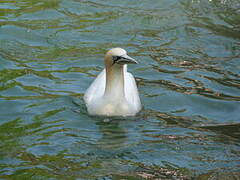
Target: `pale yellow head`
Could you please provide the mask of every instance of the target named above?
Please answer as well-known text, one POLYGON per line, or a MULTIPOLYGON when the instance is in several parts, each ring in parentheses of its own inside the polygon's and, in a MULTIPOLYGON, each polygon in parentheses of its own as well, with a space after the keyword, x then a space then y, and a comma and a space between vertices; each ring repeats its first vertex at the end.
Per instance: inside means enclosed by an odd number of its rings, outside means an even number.
POLYGON ((106 68, 109 68, 113 66, 123 66, 125 64, 137 64, 138 62, 134 59, 128 56, 126 51, 124 49, 120 48, 114 48, 110 50, 106 53, 105 58, 105 62, 104 60, 106 68))

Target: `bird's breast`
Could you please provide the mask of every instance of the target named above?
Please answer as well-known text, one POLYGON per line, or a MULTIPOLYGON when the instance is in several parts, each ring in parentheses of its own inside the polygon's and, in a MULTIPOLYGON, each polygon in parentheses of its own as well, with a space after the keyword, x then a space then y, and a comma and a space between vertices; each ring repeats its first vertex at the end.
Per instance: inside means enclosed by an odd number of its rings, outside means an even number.
POLYGON ((128 104, 126 100, 115 100, 113 101, 105 99, 98 99, 95 103, 89 106, 88 105, 88 110, 90 114, 94 115, 98 115, 115 116, 131 116, 136 114, 135 110, 128 104))

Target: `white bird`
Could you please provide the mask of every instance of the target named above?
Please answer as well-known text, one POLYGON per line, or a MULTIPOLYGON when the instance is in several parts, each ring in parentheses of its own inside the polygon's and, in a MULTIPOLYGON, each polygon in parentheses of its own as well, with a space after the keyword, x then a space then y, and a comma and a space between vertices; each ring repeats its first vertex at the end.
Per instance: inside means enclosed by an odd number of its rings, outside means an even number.
POLYGON ((87 90, 84 96, 84 100, 86 104, 88 112, 91 115, 117 116, 133 116, 141 110, 141 104, 138 91, 135 80, 132 74, 127 71, 127 64, 137 64, 138 62, 132 58, 128 56, 126 51, 121 48, 113 48, 106 53, 105 58, 105 67, 102 71, 93 82, 87 90))

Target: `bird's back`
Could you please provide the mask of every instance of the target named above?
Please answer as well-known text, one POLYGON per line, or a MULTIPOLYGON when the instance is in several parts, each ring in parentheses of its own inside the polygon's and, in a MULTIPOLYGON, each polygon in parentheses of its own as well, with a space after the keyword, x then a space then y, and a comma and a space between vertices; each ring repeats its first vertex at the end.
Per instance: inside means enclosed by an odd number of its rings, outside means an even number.
POLYGON ((86 91, 84 95, 84 100, 87 105, 89 104, 95 99, 102 97, 104 94, 106 82, 106 70, 104 69, 96 78, 92 83, 88 89, 86 91))

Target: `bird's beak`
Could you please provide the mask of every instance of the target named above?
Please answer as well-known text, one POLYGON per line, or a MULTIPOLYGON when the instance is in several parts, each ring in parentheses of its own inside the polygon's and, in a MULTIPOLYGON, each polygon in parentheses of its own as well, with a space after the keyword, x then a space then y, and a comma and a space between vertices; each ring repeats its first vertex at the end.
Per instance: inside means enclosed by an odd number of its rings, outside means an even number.
POLYGON ((116 62, 119 64, 138 64, 138 62, 134 59, 130 57, 126 54, 120 56, 121 58, 116 62))

